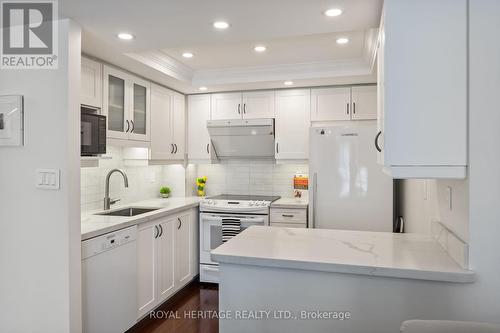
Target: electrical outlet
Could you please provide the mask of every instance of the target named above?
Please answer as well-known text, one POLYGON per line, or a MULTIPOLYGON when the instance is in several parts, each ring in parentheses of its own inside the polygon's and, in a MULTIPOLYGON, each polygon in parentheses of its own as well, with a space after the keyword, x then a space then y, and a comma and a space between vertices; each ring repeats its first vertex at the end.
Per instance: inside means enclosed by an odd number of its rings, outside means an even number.
POLYGON ((452 201, 453 197, 452 192, 452 187, 450 186, 449 185, 446 189, 446 199, 448 206, 449 211, 452 211, 453 209, 453 205, 452 201))

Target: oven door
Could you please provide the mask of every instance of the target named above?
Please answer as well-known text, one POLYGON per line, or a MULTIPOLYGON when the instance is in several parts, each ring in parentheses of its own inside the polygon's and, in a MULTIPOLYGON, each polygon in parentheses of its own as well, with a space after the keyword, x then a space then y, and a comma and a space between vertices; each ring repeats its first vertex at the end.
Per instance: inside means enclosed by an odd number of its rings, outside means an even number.
POLYGON ((269 220, 268 215, 247 215, 229 214, 207 213, 201 213, 199 221, 200 225, 200 263, 203 264, 217 265, 217 263, 213 262, 210 257, 210 251, 216 248, 222 244, 222 219, 227 218, 236 219, 240 221, 242 230, 254 225, 269 225, 269 220))

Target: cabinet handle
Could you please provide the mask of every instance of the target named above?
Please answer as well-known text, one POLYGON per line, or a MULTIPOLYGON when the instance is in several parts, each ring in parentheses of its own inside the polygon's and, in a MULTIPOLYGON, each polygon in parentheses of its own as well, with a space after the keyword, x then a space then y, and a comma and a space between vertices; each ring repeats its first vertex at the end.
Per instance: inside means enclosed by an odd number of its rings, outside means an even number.
POLYGON ((246 114, 246 103, 244 103, 243 106, 243 113, 246 114))
POLYGON ((376 136, 375 139, 375 143, 374 141, 376 149, 378 152, 382 152, 382 151, 378 143, 378 140, 380 136, 382 133, 382 131, 379 131, 376 136))
POLYGON ((158 226, 160 230, 160 234, 159 232, 158 238, 161 238, 163 234, 163 229, 161 225, 158 225, 158 226))
POLYGON ((349 116, 349 103, 347 103, 346 106, 346 112, 349 116))
POLYGON ((155 233, 154 238, 155 240, 158 236, 159 232, 158 226, 157 225, 153 226, 155 227, 155 233))
POLYGON ((178 219, 178 223, 179 222, 177 229, 180 229, 182 226, 182 221, 179 217, 178 219))
POLYGON ((291 214, 282 214, 282 217, 287 217, 292 218, 295 216, 291 214))
POLYGON ((171 142, 171 152, 169 153, 173 154, 174 152, 174 146, 171 142))
POLYGON ((128 120, 126 120, 127 127, 125 132, 128 133, 130 129, 130 124, 128 120))
POLYGON ((209 151, 210 146, 209 142, 206 147, 207 153, 208 154, 210 154, 210 149, 209 151))
POLYGON ((356 112, 356 104, 357 103, 353 102, 353 114, 357 113, 356 112))
POLYGON ((276 153, 279 153, 279 144, 277 141, 276 146, 276 153))
POLYGON ((132 128, 130 132, 133 133, 135 128, 135 125, 133 121, 132 120, 130 121, 132 125, 132 128))
POLYGON ((241 114, 241 104, 238 104, 238 114, 241 114))
POLYGON ((174 154, 177 154, 178 148, 176 144, 174 142, 174 145, 175 149, 174 154))

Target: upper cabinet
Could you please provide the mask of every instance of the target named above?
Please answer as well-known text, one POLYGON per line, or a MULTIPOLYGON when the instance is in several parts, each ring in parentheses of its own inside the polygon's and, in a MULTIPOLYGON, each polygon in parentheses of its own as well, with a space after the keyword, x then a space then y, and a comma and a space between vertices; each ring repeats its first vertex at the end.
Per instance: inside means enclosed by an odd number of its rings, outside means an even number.
POLYGON ((207 127, 207 121, 210 120, 211 108, 211 95, 207 94, 201 95, 190 95, 187 100, 188 106, 187 105, 188 128, 188 160, 210 160, 212 151, 211 143, 207 127))
POLYGON ((467 154, 467 0, 446 1, 385 0, 380 32, 378 77, 379 95, 379 132, 376 143, 378 147, 384 154, 379 157, 387 172, 395 178, 462 178, 466 177, 467 154), (422 11, 426 13, 425 21, 421 15, 422 11), (443 17, 447 18, 443 26, 443 17))
POLYGON ((150 156, 150 160, 183 160, 185 152, 185 99, 184 95, 178 93, 160 86, 152 84, 151 89, 151 133, 150 156))
POLYGON ((319 88, 311 90, 311 121, 330 121, 353 120, 369 120, 377 118, 377 90, 375 85, 370 86, 337 87, 331 88, 319 88))
POLYGON ((276 91, 276 121, 275 125, 276 131, 276 139, 275 156, 276 160, 285 159, 291 160, 296 159, 308 159, 310 116, 310 89, 292 89, 290 90, 284 90, 276 91))
POLYGON ((372 120, 377 119, 377 88, 375 84, 370 86, 353 86, 351 89, 351 104, 352 108, 351 119, 354 120, 372 120))
POLYGON ((245 119, 270 118, 275 118, 275 93, 274 89, 269 91, 262 91, 242 92, 242 118, 245 119))
POLYGON ((230 119, 245 119, 268 118, 273 118, 275 115, 275 95, 274 91, 251 91, 253 92, 220 93, 211 94, 211 120, 230 119))
POLYGON ((81 57, 81 85, 80 102, 82 105, 89 106, 93 108, 102 109, 102 64, 100 63, 85 57, 81 57))
POLYGON ((104 83, 103 106, 103 113, 107 115, 108 127, 108 138, 150 142, 150 83, 134 76, 114 68, 104 66, 104 83))
POLYGON ((241 91, 236 93, 222 93, 212 94, 211 99, 211 120, 228 119, 241 119, 242 115, 242 110, 241 91))

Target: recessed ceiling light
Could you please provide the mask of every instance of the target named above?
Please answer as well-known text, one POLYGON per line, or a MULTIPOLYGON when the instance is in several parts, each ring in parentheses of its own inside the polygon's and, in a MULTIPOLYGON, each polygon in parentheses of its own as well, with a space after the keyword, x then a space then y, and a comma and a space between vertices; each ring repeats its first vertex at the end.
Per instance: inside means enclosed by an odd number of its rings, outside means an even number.
POLYGON ((286 81, 285 80, 284 85, 289 86, 293 85, 293 81, 286 81))
POLYGON ((213 26, 218 29, 227 29, 229 27, 229 23, 228 23, 224 21, 217 21, 213 23, 213 26))
POLYGON ((128 33, 119 33, 118 35, 118 39, 119 38, 123 40, 130 40, 134 38, 134 36, 132 34, 128 33))
POLYGON ((254 50, 257 52, 262 52, 266 51, 266 47, 262 45, 258 45, 254 47, 254 50))
POLYGON ((199 90, 202 91, 206 91, 209 89, 207 87, 203 86, 199 87, 199 90))
POLYGON ((325 15, 329 17, 333 17, 341 15, 344 12, 340 9, 336 8, 332 8, 325 11, 324 14, 325 15))
POLYGON ((193 57, 193 53, 189 52, 185 52, 181 55, 185 58, 191 58, 193 57))
POLYGON ((337 44, 346 44, 350 41, 349 40, 348 38, 342 37, 343 38, 338 38, 336 41, 337 44))

